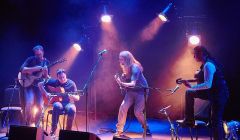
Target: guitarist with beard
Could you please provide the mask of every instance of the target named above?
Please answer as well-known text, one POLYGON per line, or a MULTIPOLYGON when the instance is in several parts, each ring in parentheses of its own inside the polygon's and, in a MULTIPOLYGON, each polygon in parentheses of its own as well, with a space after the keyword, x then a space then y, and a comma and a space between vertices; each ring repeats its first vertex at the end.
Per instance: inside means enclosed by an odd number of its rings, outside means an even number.
POLYGON ((57 79, 50 79, 46 82, 39 82, 38 86, 39 86, 40 91, 49 98, 51 95, 52 94, 47 91, 51 91, 55 88, 62 88, 60 89, 64 91, 61 91, 63 96, 60 97, 59 101, 54 102, 53 105, 52 122, 52 126, 50 135, 54 136, 56 132, 57 126, 59 120, 59 116, 64 110, 67 115, 68 115, 67 120, 67 124, 66 128, 67 130, 71 130, 73 121, 75 117, 76 111, 76 107, 74 103, 74 101, 78 101, 80 99, 80 95, 64 94, 64 92, 76 92, 77 90, 77 88, 75 82, 67 78, 67 77, 66 73, 64 69, 58 69, 57 72, 57 79))
MULTIPOLYGON (((30 84, 26 86, 27 85, 23 83, 27 83, 27 79, 20 77, 19 80, 20 83, 24 89, 22 90, 24 91, 25 107, 24 111, 26 124, 29 125, 33 115, 31 108, 35 105, 38 109, 39 110, 35 117, 35 125, 37 122, 37 120, 39 120, 41 109, 42 104, 43 106, 43 99, 38 87, 37 88, 37 84, 39 81, 40 80, 36 79, 30 84)), ((35 45, 37 46, 33 47, 34 56, 32 56, 28 57, 22 65, 19 73, 23 75, 34 75, 38 73, 40 73, 42 74, 40 78, 45 78, 49 77, 49 74, 47 66, 49 63, 49 62, 44 56, 44 51, 42 46, 40 45, 35 45)))

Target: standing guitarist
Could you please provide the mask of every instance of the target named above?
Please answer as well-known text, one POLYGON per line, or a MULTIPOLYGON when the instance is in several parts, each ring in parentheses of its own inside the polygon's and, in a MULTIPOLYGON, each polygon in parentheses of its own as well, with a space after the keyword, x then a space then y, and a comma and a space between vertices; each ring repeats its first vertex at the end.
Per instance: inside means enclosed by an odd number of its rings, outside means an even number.
POLYGON ((51 97, 51 93, 50 93, 46 91, 51 90, 50 87, 60 88, 60 89, 64 91, 60 91, 63 92, 61 97, 60 100, 53 103, 52 123, 51 133, 49 134, 54 135, 55 135, 56 130, 59 119, 59 115, 64 111, 68 116, 67 121, 67 125, 66 129, 69 130, 71 130, 73 121, 75 117, 76 111, 76 107, 74 103, 74 101, 78 101, 80 98, 80 96, 78 95, 64 94, 64 92, 76 92, 77 90, 77 88, 75 82, 67 78, 67 77, 66 73, 64 69, 58 69, 57 72, 57 79, 51 79, 46 82, 47 83, 41 82, 38 84, 39 88, 43 94, 44 94, 48 97, 51 97))
POLYGON ((122 87, 124 87, 127 89, 127 93, 126 93, 121 105, 119 109, 118 120, 118 122, 116 126, 117 128, 115 135, 116 137, 120 137, 122 136, 124 132, 123 130, 126 120, 128 110, 134 103, 134 113, 138 120, 141 124, 143 129, 144 128, 146 127, 146 133, 149 137, 151 134, 150 129, 145 121, 143 112, 145 107, 144 100, 144 89, 140 87, 142 87, 143 86, 147 88, 148 84, 143 74, 143 68, 141 64, 134 57, 129 51, 121 51, 119 55, 119 60, 120 66, 127 80, 126 81, 122 81, 120 77, 116 78, 117 83, 122 87))
POLYGON ((50 75, 48 75, 48 70, 46 66, 50 63, 49 62, 44 56, 44 51, 42 46, 40 45, 36 45, 38 46, 33 47, 34 56, 32 56, 28 57, 22 65, 20 69, 20 75, 37 75, 35 74, 41 73, 40 77, 39 78, 34 80, 33 83, 27 83, 27 79, 23 78, 20 76, 19 81, 22 86, 23 86, 24 90, 25 107, 24 111, 25 116, 26 124, 29 125, 31 120, 33 116, 33 111, 30 109, 35 105, 38 109, 39 110, 35 117, 35 122, 36 124, 38 119, 39 120, 41 109, 43 102, 42 94, 40 92, 38 86, 37 88, 37 84, 41 78, 46 78, 50 75))

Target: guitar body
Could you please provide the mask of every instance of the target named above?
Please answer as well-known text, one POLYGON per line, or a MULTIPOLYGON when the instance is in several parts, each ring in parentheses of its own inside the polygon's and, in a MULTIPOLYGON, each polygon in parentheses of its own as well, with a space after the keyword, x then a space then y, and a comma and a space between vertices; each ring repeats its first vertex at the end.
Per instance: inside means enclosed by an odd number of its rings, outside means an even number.
MULTIPOLYGON (((118 73, 114 75, 115 80, 116 79, 119 78, 121 81, 126 82, 126 76, 124 74, 120 74, 118 73)), ((127 88, 120 85, 119 86, 121 95, 125 95, 127 92, 127 88)))
MULTIPOLYGON (((50 102, 49 99, 44 93, 43 96, 44 104, 53 104, 55 102, 61 102, 62 101, 62 97, 60 96, 55 96, 51 97, 51 98, 50 102)), ((60 87, 56 87, 48 86, 47 87, 51 93, 59 93, 64 94, 65 91, 64 88, 60 87)))
POLYGON ((24 74, 20 72, 18 74, 18 80, 21 86, 25 87, 29 87, 29 86, 33 85, 34 81, 36 80, 40 80, 43 74, 42 72, 38 72, 34 74, 24 74))
MULTIPOLYGON (((34 72, 30 74, 24 74, 20 72, 18 74, 18 80, 21 86, 26 87, 30 87, 28 86, 34 85, 34 84, 36 80, 43 81, 44 78, 42 78, 43 74, 43 72, 41 71, 37 71, 39 72, 34 72)), ((65 62, 66 61, 65 57, 64 59, 61 59, 54 62, 48 65, 47 68, 49 68, 59 63, 65 62)), ((37 86, 36 84, 35 86, 37 86)))
POLYGON ((44 104, 53 104, 55 102, 60 102, 62 101, 62 97, 64 96, 73 95, 78 95, 83 96, 84 94, 85 93, 81 90, 79 90, 72 92, 65 92, 65 89, 62 87, 57 87, 47 86, 47 87, 49 90, 51 95, 51 99, 49 101, 49 99, 44 93, 43 96, 44 104))

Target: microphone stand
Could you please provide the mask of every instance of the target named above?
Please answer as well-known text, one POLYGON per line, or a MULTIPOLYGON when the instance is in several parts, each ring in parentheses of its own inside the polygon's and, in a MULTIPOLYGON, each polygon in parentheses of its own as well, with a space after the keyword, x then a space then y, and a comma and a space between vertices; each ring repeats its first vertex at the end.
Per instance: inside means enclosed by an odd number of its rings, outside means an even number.
POLYGON ((176 136, 176 140, 180 140, 180 139, 176 130, 173 123, 172 122, 166 110, 172 106, 170 105, 168 106, 163 108, 158 112, 164 114, 167 118, 170 125, 171 136, 171 140, 174 140, 175 135, 176 136))
POLYGON ((84 86, 83 91, 84 92, 86 96, 85 101, 86 102, 85 105, 86 115, 85 113, 86 121, 86 132, 88 132, 88 90, 89 84, 91 81, 93 77, 94 72, 96 71, 96 67, 97 67, 99 63, 102 58, 102 54, 104 53, 99 53, 97 62, 95 64, 86 82, 84 86))

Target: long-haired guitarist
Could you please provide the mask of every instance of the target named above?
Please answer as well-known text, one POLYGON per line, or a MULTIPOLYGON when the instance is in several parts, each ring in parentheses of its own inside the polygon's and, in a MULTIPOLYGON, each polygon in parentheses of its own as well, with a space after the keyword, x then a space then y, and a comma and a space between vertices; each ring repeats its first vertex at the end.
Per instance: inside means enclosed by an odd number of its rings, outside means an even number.
POLYGON ((59 101, 54 102, 53 105, 52 122, 51 135, 55 135, 56 130, 59 119, 59 115, 64 111, 68 116, 67 120, 67 124, 66 128, 67 130, 71 130, 74 118, 75 118, 76 111, 76 107, 74 103, 74 102, 79 100, 80 98, 79 94, 73 95, 75 94, 67 94, 67 92, 76 92, 77 90, 77 88, 75 82, 67 78, 67 77, 66 73, 64 69, 58 69, 57 72, 57 79, 53 79, 53 78, 50 79, 46 82, 41 82, 38 84, 39 88, 43 94, 44 94, 48 97, 51 97, 51 91, 50 87, 55 89, 59 88, 62 90, 56 92, 64 92, 59 95, 58 96, 62 95, 59 101))
POLYGON ((209 100, 211 103, 211 123, 213 130, 213 134, 214 140, 220 140, 224 139, 224 134, 222 120, 224 110, 229 94, 228 88, 225 80, 224 77, 221 65, 215 61, 215 60, 210 54, 204 46, 196 46, 193 51, 195 60, 201 63, 200 71, 195 75, 195 78, 197 78, 197 84, 194 85, 189 83, 191 82, 187 80, 182 80, 182 83, 188 88, 185 95, 185 99, 186 103, 185 108, 185 114, 184 125, 193 126, 195 121, 194 120, 194 99, 196 98, 200 98, 205 100, 209 100))
POLYGON ((41 107, 43 103, 43 99, 38 87, 37 88, 37 84, 41 78, 45 78, 49 76, 48 74, 48 70, 46 66, 50 63, 49 62, 44 56, 44 53, 43 46, 39 45, 35 45, 37 46, 33 47, 34 56, 32 56, 28 57, 22 65, 20 69, 20 73, 19 80, 20 83, 24 89, 25 108, 24 111, 25 116, 26 124, 29 125, 31 120, 33 117, 33 111, 30 109, 34 106, 36 106, 39 110, 36 115, 35 118, 35 122, 36 124, 39 119, 41 111, 41 107), (39 78, 31 80, 32 83, 29 83, 29 80, 26 78, 36 75, 38 74, 40 75, 39 78))
MULTIPOLYGON (((123 130, 126 120, 128 110, 130 106, 134 104, 134 113, 138 120, 141 124, 144 129, 144 125, 145 126, 143 110, 144 110, 144 90, 141 88, 142 86, 147 87, 148 85, 146 80, 143 74, 143 68, 142 66, 134 57, 129 51, 121 51, 119 55, 119 63, 126 80, 122 82, 121 78, 117 77, 116 78, 117 83, 122 87, 126 88, 126 93, 119 110, 118 118, 118 122, 116 126, 117 128, 115 136, 121 136, 123 132, 123 130)), ((146 123, 147 131, 147 135, 151 135, 151 133, 146 123)))

